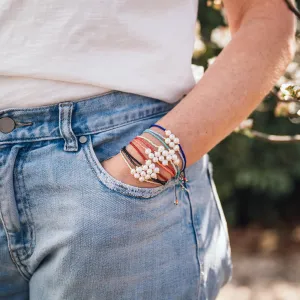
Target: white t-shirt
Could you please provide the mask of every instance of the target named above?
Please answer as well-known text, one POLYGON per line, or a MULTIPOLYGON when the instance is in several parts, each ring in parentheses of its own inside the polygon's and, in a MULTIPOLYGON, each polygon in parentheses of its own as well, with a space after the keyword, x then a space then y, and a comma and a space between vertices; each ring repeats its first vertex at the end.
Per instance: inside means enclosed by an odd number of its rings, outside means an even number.
POLYGON ((191 68, 191 60, 194 43, 194 31, 198 6, 198 0, 46 0, 0 0, 0 109, 16 107, 31 107, 45 105, 70 100, 79 100, 83 98, 108 92, 110 90, 117 90, 144 95, 172 103, 191 90, 195 83, 191 68))

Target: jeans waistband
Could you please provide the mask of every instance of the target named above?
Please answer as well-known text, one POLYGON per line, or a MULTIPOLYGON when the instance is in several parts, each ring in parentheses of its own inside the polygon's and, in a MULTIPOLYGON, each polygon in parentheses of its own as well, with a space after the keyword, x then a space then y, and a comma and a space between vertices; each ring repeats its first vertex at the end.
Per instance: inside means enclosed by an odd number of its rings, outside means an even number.
POLYGON ((173 103, 168 103, 161 100, 151 98, 139 95, 117 91, 112 92, 78 101, 64 101, 56 104, 30 108, 12 108, 0 110, 0 121, 8 120, 14 124, 12 131, 6 133, 0 131, 0 145, 5 144, 65 138, 65 151, 77 151, 77 140, 75 136, 95 133, 108 130, 139 119, 166 113, 176 105, 180 100, 173 103))

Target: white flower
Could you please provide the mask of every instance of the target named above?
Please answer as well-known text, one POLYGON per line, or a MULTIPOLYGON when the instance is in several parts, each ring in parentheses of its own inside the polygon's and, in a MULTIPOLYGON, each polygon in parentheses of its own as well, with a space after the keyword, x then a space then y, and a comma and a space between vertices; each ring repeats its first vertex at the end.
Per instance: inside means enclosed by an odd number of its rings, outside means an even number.
POLYGON ((213 64, 217 57, 218 56, 216 56, 209 58, 207 61, 209 66, 213 64))
POLYGON ((291 62, 288 66, 286 70, 286 72, 291 73, 297 72, 296 71, 298 67, 299 67, 297 62, 291 62))
POLYGON ((218 47, 223 48, 228 44, 231 39, 231 34, 228 26, 220 26, 211 31, 211 41, 215 43, 218 47))
POLYGON ((202 66, 200 66, 192 64, 191 66, 193 75, 196 82, 198 82, 202 77, 204 73, 204 67, 202 66))
POLYGON ((280 88, 280 91, 285 95, 290 95, 291 97, 291 91, 289 90, 293 87, 293 83, 292 82, 289 82, 282 84, 280 88))

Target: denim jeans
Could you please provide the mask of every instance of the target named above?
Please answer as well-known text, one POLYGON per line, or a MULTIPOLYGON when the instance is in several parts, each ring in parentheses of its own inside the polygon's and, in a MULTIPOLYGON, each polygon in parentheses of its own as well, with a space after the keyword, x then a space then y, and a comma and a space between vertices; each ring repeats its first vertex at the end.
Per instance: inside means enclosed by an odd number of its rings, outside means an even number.
POLYGON ((182 189, 177 179, 172 179, 164 186, 144 188, 123 183, 111 176, 102 166, 101 162, 119 153, 121 148, 176 106, 180 100, 172 104, 160 100, 123 92, 114 91, 108 94, 77 101, 66 101, 52 105, 21 109, 13 108, 0 111, 0 118, 8 117, 15 122, 15 128, 9 132, 0 132, 0 299, 18 300, 29 299, 35 300, 120 299, 132 300, 215 299, 220 289, 231 277, 232 266, 227 227, 213 179, 208 153, 186 169, 187 190, 182 189), (178 205, 174 204, 176 196, 179 201, 178 205))

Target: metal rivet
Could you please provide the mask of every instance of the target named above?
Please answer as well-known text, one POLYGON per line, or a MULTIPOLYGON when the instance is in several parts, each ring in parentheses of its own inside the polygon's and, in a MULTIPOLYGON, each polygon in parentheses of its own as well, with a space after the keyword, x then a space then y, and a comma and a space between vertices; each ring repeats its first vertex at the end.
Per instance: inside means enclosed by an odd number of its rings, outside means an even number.
POLYGON ((87 137, 85 136, 80 136, 79 141, 81 143, 86 143, 87 141, 87 137))
POLYGON ((9 133, 15 129, 15 122, 12 118, 6 117, 2 117, 4 118, 0 118, 0 131, 3 133, 9 133))

